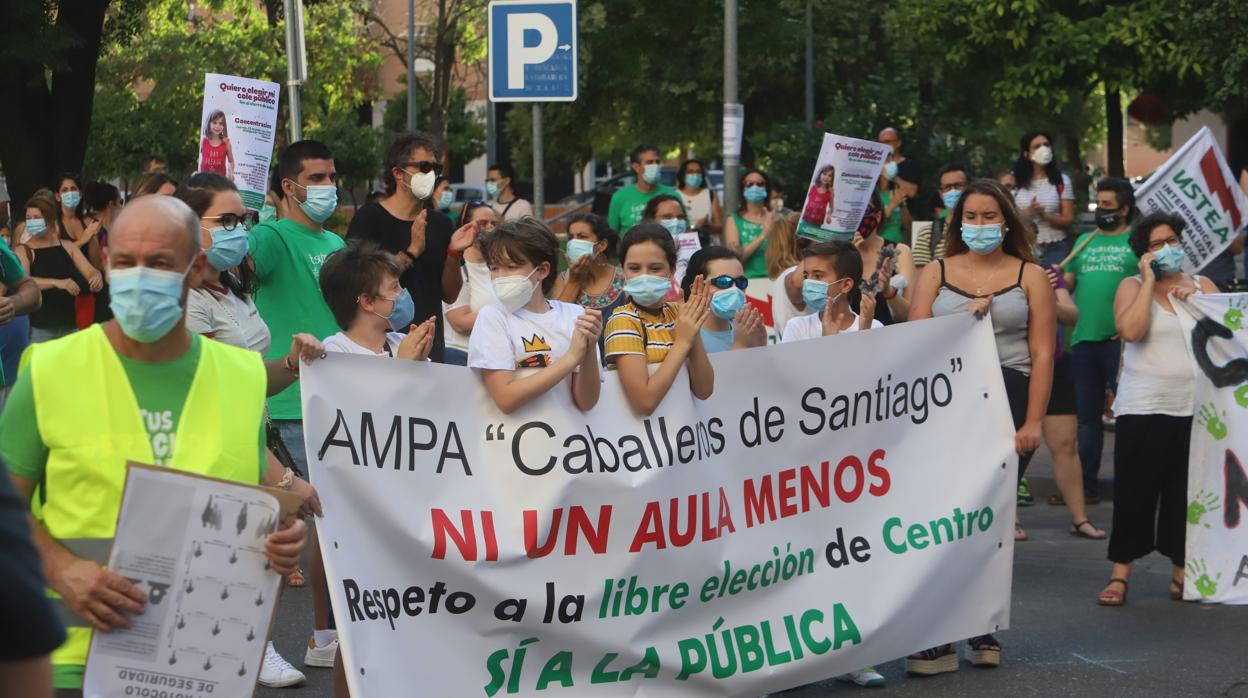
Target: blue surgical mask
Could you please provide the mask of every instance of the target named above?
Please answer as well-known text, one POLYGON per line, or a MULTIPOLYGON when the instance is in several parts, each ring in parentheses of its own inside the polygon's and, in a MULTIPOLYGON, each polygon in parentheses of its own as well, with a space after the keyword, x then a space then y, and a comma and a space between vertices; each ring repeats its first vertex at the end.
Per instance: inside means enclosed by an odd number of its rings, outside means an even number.
POLYGON ((438 204, 438 210, 448 210, 454 202, 454 192, 447 190, 439 197, 438 204))
POLYGON ((186 271, 180 272, 154 269, 149 267, 134 267, 123 269, 109 269, 110 307, 123 332, 133 340, 142 343, 152 343, 167 335, 183 316, 182 297, 185 277, 190 268, 189 264, 186 271))
POLYGON ((25 224, 25 230, 33 236, 38 237, 44 235, 48 229, 45 221, 41 218, 36 218, 32 219, 26 219, 25 224))
POLYGON ((888 162, 884 167, 884 175, 887 180, 892 181, 897 176, 898 166, 896 162, 888 162))
POLYGON ((759 185, 751 185, 744 188, 743 196, 747 202, 757 204, 762 202, 767 199, 768 195, 767 189, 763 186, 759 185))
POLYGON ((1180 271, 1185 257, 1185 249, 1180 245, 1166 245, 1163 249, 1155 253, 1155 258, 1160 268, 1164 272, 1171 273, 1180 271))
POLYGON ((687 173, 685 177, 685 183, 688 188, 700 188, 702 184, 702 173, 687 173))
POLYGON ((594 243, 584 240, 574 239, 570 239, 567 244, 566 250, 569 264, 574 264, 587 255, 594 255, 594 243))
POLYGON ((687 230, 687 223, 684 219, 675 218, 657 221, 670 232, 673 237, 677 236, 686 232, 687 230))
POLYGON ((485 187, 487 198, 493 199, 497 198, 501 191, 499 185, 493 181, 486 181, 485 187))
POLYGON ((660 174, 660 165, 652 163, 644 166, 642 177, 646 183, 651 184, 658 182, 660 174))
POLYGON ((946 210, 953 210, 956 206, 961 196, 962 192, 959 190, 952 190, 941 193, 942 202, 946 210))
POLYGON ((336 185, 311 185, 304 187, 295 182, 296 186, 306 190, 306 199, 298 204, 302 211, 313 221, 319 224, 327 220, 333 214, 337 207, 338 194, 336 185))
POLYGON ((276 207, 270 204, 266 204, 260 209, 258 218, 260 222, 271 222, 277 220, 277 214, 276 207))
POLYGON ((660 303, 672 289, 669 278, 650 275, 639 275, 628 280, 622 288, 636 304, 647 307, 652 307, 660 303))
POLYGON ((711 310, 718 318, 726 320, 732 319, 745 305, 746 299, 745 293, 735 286, 727 289, 719 290, 713 294, 710 303, 711 310))
POLYGON ((407 289, 403 289, 399 296, 394 299, 388 299, 393 301, 393 308, 391 314, 386 318, 388 321, 392 330, 397 331, 409 327, 414 319, 415 313, 414 303, 407 289))
POLYGON ((827 304, 828 299, 829 283, 812 279, 804 279, 802 286, 802 297, 804 302, 808 307, 817 312, 821 312, 827 304))
POLYGON ((1003 239, 1002 224, 973 225, 964 223, 962 227, 961 238, 972 251, 978 254, 987 254, 995 250, 1002 244, 1003 239))
POLYGON ((240 225, 231 230, 220 227, 210 229, 211 245, 205 252, 206 258, 212 267, 220 271, 225 271, 237 267, 243 260, 249 249, 247 231, 240 225))
POLYGON ((77 207, 81 200, 81 194, 77 191, 72 191, 61 194, 62 205, 66 208, 73 209, 77 207))

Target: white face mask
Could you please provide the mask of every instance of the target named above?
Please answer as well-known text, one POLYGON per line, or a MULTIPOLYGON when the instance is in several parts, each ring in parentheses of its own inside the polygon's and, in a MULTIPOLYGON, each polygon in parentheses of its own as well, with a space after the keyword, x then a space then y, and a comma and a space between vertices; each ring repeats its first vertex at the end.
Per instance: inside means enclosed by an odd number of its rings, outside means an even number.
POLYGON ((436 183, 437 175, 431 171, 426 173, 420 173, 412 174, 409 186, 412 192, 416 198, 423 200, 428 198, 432 193, 436 183))
POLYGON ((1032 154, 1031 158, 1034 163, 1044 166, 1053 161, 1053 152, 1049 146, 1039 146, 1032 154))
POLYGON ((496 297, 509 313, 514 313, 525 305, 532 297, 537 283, 529 279, 538 269, 534 268, 530 273, 524 276, 508 276, 493 278, 492 283, 496 297))

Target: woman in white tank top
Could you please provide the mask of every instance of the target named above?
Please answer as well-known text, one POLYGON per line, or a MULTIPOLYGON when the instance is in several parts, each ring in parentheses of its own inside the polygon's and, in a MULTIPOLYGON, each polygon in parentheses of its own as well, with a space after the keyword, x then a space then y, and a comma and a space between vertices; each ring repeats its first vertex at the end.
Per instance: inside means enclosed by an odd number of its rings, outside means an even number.
POLYGON ((1128 581, 1133 562, 1156 550, 1170 558, 1173 568, 1170 598, 1181 599, 1183 593, 1185 518, 1189 444, 1194 408, 1194 366, 1186 348, 1187 338, 1175 312, 1173 299, 1184 300, 1194 294, 1218 292, 1211 280, 1183 273, 1182 218, 1171 214, 1154 213, 1137 222, 1128 241, 1139 259, 1140 275, 1122 280, 1114 301, 1115 324, 1124 343, 1122 371, 1114 407, 1117 421, 1114 461, 1114 509, 1108 556, 1114 564, 1109 582, 1098 598, 1100 605, 1117 606, 1126 602, 1128 581))
MULTIPOLYGON (((719 202, 711 188, 705 165, 700 160, 690 159, 682 163, 677 174, 677 186, 684 204, 690 230, 709 224, 711 228, 709 232, 713 235, 719 235, 722 227, 722 210, 719 202)), ((618 231, 622 234, 626 231, 618 231)))

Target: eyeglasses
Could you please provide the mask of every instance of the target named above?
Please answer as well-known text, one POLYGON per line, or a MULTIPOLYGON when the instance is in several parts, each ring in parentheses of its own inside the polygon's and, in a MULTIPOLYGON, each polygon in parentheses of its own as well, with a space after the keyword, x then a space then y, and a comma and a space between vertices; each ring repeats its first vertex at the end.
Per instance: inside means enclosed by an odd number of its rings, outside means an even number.
POLYGON ((1181 246, 1181 241, 1177 236, 1173 236, 1164 240, 1150 241, 1148 248, 1150 252, 1157 252, 1167 246, 1181 246))
POLYGON ((417 161, 413 162, 403 163, 403 168, 417 168, 422 174, 432 172, 436 174, 441 174, 444 166, 440 163, 429 161, 417 161))
POLYGON ((241 224, 245 230, 249 230, 258 223, 258 213, 253 211, 247 211, 242 214, 224 213, 218 216, 204 217, 203 220, 208 221, 216 220, 220 222, 220 227, 228 231, 233 231, 241 224))
POLYGON ((709 280, 710 284, 721 290, 725 290, 730 288, 735 284, 739 289, 744 290, 748 287, 748 279, 744 276, 733 277, 729 275, 722 275, 709 280))

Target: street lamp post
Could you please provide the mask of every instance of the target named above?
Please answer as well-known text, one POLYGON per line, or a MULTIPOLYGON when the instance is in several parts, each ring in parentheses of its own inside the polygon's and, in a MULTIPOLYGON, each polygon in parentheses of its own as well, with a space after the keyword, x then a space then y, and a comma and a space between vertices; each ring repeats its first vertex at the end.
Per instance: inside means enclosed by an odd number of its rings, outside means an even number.
POLYGON ((417 114, 416 103, 415 45, 415 0, 408 0, 407 53, 407 112, 406 123, 408 131, 415 131, 417 114))
MULTIPOLYGON (((737 25, 738 19, 737 0, 724 0, 724 73, 725 141, 728 142, 728 113, 738 105, 737 58, 738 49, 737 42, 737 25)), ((724 152, 723 156, 724 176, 724 212, 736 211, 739 195, 738 170, 739 153, 724 152)))

